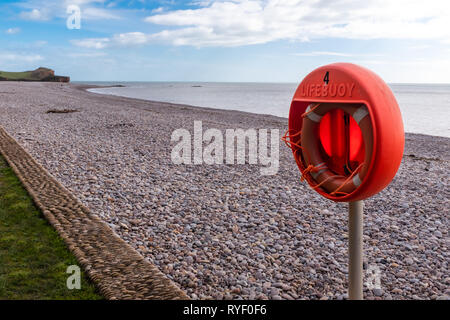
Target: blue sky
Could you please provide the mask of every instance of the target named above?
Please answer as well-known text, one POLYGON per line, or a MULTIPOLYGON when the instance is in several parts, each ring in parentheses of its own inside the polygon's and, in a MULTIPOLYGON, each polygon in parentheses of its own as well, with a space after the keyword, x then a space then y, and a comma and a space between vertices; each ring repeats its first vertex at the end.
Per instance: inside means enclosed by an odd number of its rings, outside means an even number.
POLYGON ((24 0, 20 1, 4 0, 0 2, 0 70, 12 71, 33 69, 42 65, 55 69, 58 74, 71 76, 72 80, 125 81, 217 81, 298 82, 308 73, 318 66, 334 62, 353 62, 374 70, 388 82, 415 83, 450 83, 450 2, 446 0, 363 0, 222 0, 188 1, 166 0, 155 1, 135 0, 130 1, 118 0, 24 0), (68 29, 66 22, 70 15, 66 8, 75 5, 80 9, 81 29, 68 29))

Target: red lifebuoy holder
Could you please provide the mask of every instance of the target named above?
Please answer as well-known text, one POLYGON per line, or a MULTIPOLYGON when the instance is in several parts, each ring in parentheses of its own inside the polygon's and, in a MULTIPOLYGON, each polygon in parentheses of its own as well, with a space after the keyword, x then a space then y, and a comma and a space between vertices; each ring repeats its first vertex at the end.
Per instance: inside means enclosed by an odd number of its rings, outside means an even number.
POLYGON ((289 131, 284 139, 292 149, 295 159, 304 179, 318 192, 325 197, 334 201, 344 202, 362 200, 380 191, 388 185, 396 174, 402 159, 404 147, 404 130, 400 111, 393 93, 383 80, 370 70, 353 64, 345 63, 337 63, 321 67, 308 74, 298 87, 292 101, 289 114, 289 131))

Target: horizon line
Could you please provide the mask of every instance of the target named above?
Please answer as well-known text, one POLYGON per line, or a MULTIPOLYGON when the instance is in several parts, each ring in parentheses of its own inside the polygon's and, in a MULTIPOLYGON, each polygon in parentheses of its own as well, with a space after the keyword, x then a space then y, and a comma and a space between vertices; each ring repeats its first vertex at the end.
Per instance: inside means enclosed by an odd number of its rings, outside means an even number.
MULTIPOLYGON (((257 81, 208 81, 186 80, 72 80, 69 82, 73 83, 104 82, 111 82, 134 83, 233 83, 256 84, 298 84, 302 81, 297 82, 279 81, 281 82, 257 81)), ((450 85, 450 82, 446 83, 442 82, 443 83, 425 82, 386 82, 387 84, 398 85, 450 85)))

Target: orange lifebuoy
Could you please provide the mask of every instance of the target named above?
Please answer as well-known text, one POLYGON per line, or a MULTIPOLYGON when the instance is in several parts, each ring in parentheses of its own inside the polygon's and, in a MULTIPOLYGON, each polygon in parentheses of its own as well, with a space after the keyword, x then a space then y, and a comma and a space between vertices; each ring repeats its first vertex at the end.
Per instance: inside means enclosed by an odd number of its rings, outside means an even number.
POLYGON ((316 103, 308 106, 303 116, 303 121, 300 141, 301 141, 302 158, 304 162, 305 168, 310 168, 304 173, 310 175, 316 183, 316 187, 321 187, 328 193, 332 195, 345 194, 349 194, 359 187, 364 179, 371 159, 373 146, 372 126, 368 110, 365 105, 357 104, 348 104, 316 103), (331 170, 323 156, 321 149, 321 142, 318 133, 318 128, 323 116, 334 109, 340 109, 354 119, 360 128, 362 133, 364 144, 365 153, 363 162, 359 163, 353 170, 349 169, 349 175, 341 175, 331 170))
POLYGON ((311 187, 321 195, 328 199, 339 202, 351 202, 365 199, 379 192, 392 181, 401 163, 404 146, 404 135, 402 117, 396 100, 388 85, 378 76, 366 68, 348 63, 336 63, 317 68, 306 76, 299 85, 292 99, 289 115, 289 128, 283 139, 292 150, 297 165, 302 175, 302 180, 306 179, 311 187))

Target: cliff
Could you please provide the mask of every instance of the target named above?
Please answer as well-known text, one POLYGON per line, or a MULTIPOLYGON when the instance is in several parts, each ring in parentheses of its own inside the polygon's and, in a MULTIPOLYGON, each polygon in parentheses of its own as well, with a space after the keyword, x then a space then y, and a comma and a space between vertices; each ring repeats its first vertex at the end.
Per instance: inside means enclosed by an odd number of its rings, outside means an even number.
POLYGON ((17 72, 8 72, 0 71, 0 81, 36 81, 57 82, 70 82, 70 77, 65 76, 61 76, 55 75, 54 70, 47 68, 41 67, 33 71, 17 72))

